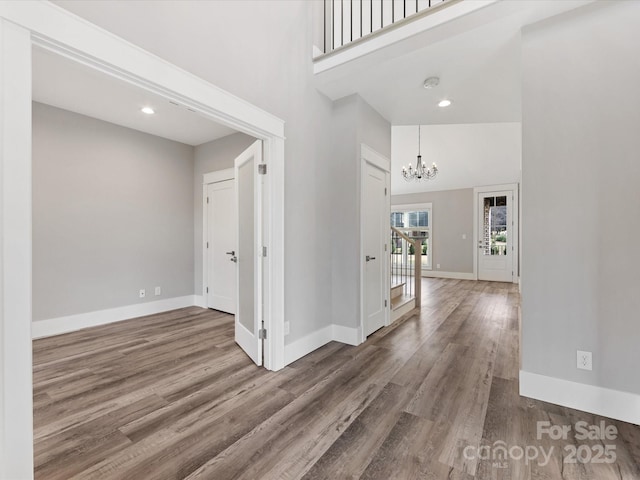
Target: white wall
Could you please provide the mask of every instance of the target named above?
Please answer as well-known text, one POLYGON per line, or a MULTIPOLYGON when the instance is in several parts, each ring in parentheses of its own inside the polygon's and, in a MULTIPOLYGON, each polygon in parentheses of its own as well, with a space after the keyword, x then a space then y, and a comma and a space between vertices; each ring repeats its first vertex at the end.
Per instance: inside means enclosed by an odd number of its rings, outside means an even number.
POLYGON ((394 195, 430 191, 438 191, 471 188, 479 186, 512 183, 518 183, 520 179, 521 157, 521 123, 491 123, 481 124, 426 125, 421 126, 421 149, 422 159, 430 166, 434 161, 440 170, 437 177, 430 182, 408 183, 401 177, 402 166, 408 167, 409 162, 415 167, 418 150, 418 126, 392 126, 392 165, 391 190, 394 195))
MULTIPOLYGON (((523 153, 522 358, 524 371, 575 382, 640 394, 640 376, 637 372, 640 331, 640 250, 637 245, 640 234, 640 163, 637 156, 640 151, 640 58, 638 51, 639 2, 600 2, 533 26, 523 31, 523 153), (576 364, 577 349, 593 352, 593 371, 577 370, 576 364)), ((636 422, 640 418, 635 401, 636 422)))
POLYGON ((194 286, 196 295, 203 295, 203 209, 203 175, 207 173, 234 167, 234 159, 254 142, 255 138, 241 133, 237 133, 203 144, 199 145, 194 148, 194 258, 194 286))
POLYGON ((33 103, 33 320, 37 321, 193 294, 193 147, 42 104, 33 103), (161 296, 153 295, 156 285, 162 288, 161 296), (138 291, 146 288, 146 297, 140 300, 138 291))

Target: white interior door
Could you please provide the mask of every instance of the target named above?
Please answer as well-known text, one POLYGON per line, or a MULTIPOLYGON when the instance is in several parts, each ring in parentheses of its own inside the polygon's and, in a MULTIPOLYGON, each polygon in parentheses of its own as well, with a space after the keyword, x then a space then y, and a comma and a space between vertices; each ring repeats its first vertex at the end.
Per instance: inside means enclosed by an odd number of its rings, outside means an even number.
POLYGON ((387 256, 384 249, 389 233, 389 217, 387 201, 387 187, 388 173, 377 167, 367 162, 363 162, 363 175, 361 209, 362 219, 363 273, 363 299, 364 317, 363 321, 364 335, 368 336, 385 325, 387 308, 386 299, 388 294, 387 275, 387 256))
POLYGON ((237 303, 235 319, 235 340, 239 345, 257 365, 262 365, 262 357, 263 345, 259 333, 262 327, 262 258, 258 253, 258 246, 260 241, 261 223, 260 207, 261 181, 258 172, 258 166, 262 161, 262 143, 259 139, 235 159, 236 202, 238 215, 237 230, 237 303))
POLYGON ((512 282, 514 278, 514 240, 517 233, 514 228, 513 213, 514 193, 513 189, 504 191, 484 192, 478 193, 478 280, 512 282))
POLYGON ((236 314, 236 290, 237 284, 236 274, 237 224, 235 181, 229 180, 207 184, 207 287, 207 307, 233 314, 236 314))

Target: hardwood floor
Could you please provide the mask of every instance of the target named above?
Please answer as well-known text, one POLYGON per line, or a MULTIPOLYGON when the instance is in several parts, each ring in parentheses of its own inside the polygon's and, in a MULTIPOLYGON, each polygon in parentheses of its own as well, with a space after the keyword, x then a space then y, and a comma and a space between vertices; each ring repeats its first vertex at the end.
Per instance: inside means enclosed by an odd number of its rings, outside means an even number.
POLYGON ((423 311, 372 335, 366 343, 353 347, 333 342, 276 373, 256 367, 234 343, 232 316, 195 307, 34 341, 34 371, 35 475, 37 479, 99 478, 104 479, 395 479, 497 479, 640 479, 640 427, 524 398, 518 396, 518 295, 516 285, 439 279, 423 279, 423 311), (603 420, 619 430, 615 441, 577 440, 572 432, 566 440, 537 439, 536 421, 549 421, 553 425, 574 425, 581 420, 593 425, 603 420), (591 457, 605 443, 615 446, 615 463, 569 463, 572 447, 591 457))

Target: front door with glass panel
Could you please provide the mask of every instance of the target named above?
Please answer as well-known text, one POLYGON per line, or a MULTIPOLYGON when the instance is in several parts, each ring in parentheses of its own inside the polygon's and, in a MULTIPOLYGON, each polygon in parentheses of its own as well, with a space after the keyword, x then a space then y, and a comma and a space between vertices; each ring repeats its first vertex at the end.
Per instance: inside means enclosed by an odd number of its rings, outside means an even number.
POLYGON ((513 260, 514 252, 514 236, 513 207, 514 193, 511 189, 507 191, 486 192, 478 193, 478 223, 478 280, 512 282, 514 277, 514 264, 513 260))

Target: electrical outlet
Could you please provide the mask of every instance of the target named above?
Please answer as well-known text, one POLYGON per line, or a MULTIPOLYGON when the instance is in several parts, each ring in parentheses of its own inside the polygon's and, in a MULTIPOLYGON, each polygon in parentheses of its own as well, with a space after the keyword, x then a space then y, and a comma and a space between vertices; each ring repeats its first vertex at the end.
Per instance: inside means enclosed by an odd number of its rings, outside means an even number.
POLYGON ((139 292, 139 297, 141 298, 145 298, 146 294, 146 293, 145 289, 140 289, 139 292))
POLYGON ((442 268, 441 267, 439 263, 436 265, 437 270, 438 269, 442 268))
POLYGON ((286 321, 288 322, 284 322, 284 335, 289 335, 290 331, 290 322, 286 321))
POLYGON ((161 288, 162 287, 158 286, 156 287, 155 288, 155 296, 160 296, 161 294, 161 288))
POLYGON ((462 234, 462 239, 465 240, 467 239, 467 235, 466 234, 462 234))
POLYGON ((577 368, 580 369, 592 371, 592 352, 582 351, 577 351, 577 368))

